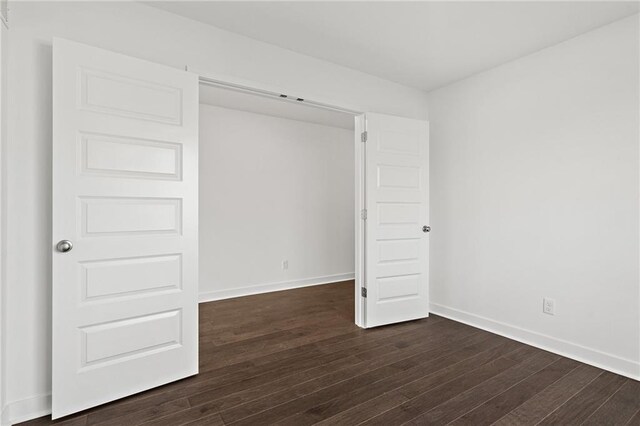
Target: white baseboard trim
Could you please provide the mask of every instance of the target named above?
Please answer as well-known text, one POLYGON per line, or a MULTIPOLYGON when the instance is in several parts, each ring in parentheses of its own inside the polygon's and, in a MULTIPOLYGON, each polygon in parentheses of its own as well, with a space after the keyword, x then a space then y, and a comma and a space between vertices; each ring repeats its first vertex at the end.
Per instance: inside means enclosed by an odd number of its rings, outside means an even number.
POLYGON ((2 416, 2 426, 15 424, 51 414, 51 394, 46 394, 9 403, 7 405, 3 411, 2 416))
POLYGON ((575 360, 640 381, 640 363, 563 340, 532 331, 452 308, 435 303, 430 303, 430 312, 434 314, 521 342, 575 360))
POLYGON ((245 296, 272 292, 312 286, 337 282, 355 279, 355 273, 351 272, 304 279, 286 281, 248 286, 234 289, 206 292, 200 293, 199 298, 200 303, 208 302, 245 296))

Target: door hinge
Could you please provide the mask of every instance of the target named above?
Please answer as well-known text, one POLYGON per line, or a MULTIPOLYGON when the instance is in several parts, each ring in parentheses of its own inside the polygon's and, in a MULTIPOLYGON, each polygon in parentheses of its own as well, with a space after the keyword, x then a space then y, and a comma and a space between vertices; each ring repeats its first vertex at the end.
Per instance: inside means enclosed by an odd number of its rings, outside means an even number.
POLYGON ((361 296, 365 298, 367 297, 367 288, 365 287, 361 287, 361 296))
POLYGON ((361 212, 361 219, 363 220, 367 220, 367 209, 362 209, 361 212))
POLYGON ((361 133, 361 142, 367 142, 368 137, 368 133, 369 132, 365 131, 361 133))

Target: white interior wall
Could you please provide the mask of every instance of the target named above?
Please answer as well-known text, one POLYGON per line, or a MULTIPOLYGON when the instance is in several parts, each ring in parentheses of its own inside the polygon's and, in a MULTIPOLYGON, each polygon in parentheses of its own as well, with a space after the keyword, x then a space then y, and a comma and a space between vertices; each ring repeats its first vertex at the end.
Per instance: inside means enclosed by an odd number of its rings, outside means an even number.
POLYGON ((354 278, 354 131, 346 129, 208 105, 200 105, 200 163, 199 232, 200 286, 201 300, 212 300, 354 278), (288 269, 284 271, 282 263, 288 260, 288 269))
POLYGON ((355 105, 365 110, 425 119, 427 115, 426 98, 422 92, 355 71, 224 31, 135 2, 12 2, 11 40, 8 49, 8 128, 6 156, 6 198, 8 204, 6 242, 12 249, 7 253, 6 274, 6 342, 11 351, 6 354, 7 376, 6 402, 14 421, 49 413, 50 383, 50 339, 51 199, 51 47, 53 37, 62 37, 179 68, 189 65, 195 69, 261 82, 285 88, 291 93, 300 94, 312 99, 318 94, 335 104, 355 105))
POLYGON ((431 287, 432 311, 523 340, 640 379, 639 204, 639 48, 638 19, 636 15, 428 94, 431 129, 431 287), (556 300, 556 316, 542 314, 542 297, 550 297, 556 300))

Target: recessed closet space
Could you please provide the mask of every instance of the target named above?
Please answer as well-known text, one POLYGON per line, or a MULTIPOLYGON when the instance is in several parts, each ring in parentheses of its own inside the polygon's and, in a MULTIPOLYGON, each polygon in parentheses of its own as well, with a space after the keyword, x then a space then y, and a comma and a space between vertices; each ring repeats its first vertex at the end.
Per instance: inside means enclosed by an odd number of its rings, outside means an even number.
POLYGON ((199 277, 201 302, 354 279, 354 168, 354 115, 307 106, 302 102, 274 99, 201 84, 200 92, 199 191, 199 277))

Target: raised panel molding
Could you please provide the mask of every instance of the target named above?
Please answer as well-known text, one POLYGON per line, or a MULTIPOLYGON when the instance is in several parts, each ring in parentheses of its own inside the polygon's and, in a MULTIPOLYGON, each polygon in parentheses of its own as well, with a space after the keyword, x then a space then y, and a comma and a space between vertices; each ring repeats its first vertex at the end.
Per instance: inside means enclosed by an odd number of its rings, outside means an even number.
POLYGON ((80 83, 79 100, 79 108, 83 110, 116 115, 138 119, 142 119, 176 125, 182 125, 182 90, 178 88, 156 84, 146 81, 134 79, 102 71, 79 68, 78 74, 80 83))
POLYGON ((91 302, 96 301, 105 302, 126 297, 145 296, 151 296, 169 291, 179 291, 182 287, 182 254, 177 254, 90 261, 80 263, 81 273, 81 292, 82 302, 91 302))
POLYGON ((182 180, 182 144, 176 143, 127 137, 88 133, 81 133, 79 137, 79 170, 81 175, 105 175, 110 177, 137 178, 172 180, 182 180))
POLYGON ((81 368, 95 367, 149 354, 155 353, 159 350, 166 350, 182 345, 182 313, 181 308, 166 312, 156 313, 139 317, 117 320, 105 323, 86 326, 79 329, 81 342, 81 368))
POLYGON ((382 303, 403 299, 414 298, 419 296, 421 274, 414 274, 410 275, 378 278, 377 280, 378 289, 377 293, 378 297, 377 302, 382 303))
POLYGON ((382 226, 389 225, 416 225, 420 224, 420 203, 398 203, 386 202, 377 204, 378 210, 378 224, 382 226))
POLYGON ((379 188, 409 189, 414 190, 420 189, 421 175, 420 168, 416 167, 379 164, 377 167, 377 184, 379 188))
POLYGON ((378 150, 381 152, 403 154, 420 155, 420 138, 418 134, 414 134, 388 130, 381 130, 380 136, 378 140, 378 150))
POLYGON ((381 264, 403 263, 412 261, 414 262, 418 261, 420 256, 420 241, 419 237, 414 239, 384 240, 379 241, 379 247, 378 262, 381 264))
POLYGON ((80 223, 82 236, 86 237, 147 234, 182 234, 182 200, 177 198, 107 197, 80 197, 81 219, 80 223))

